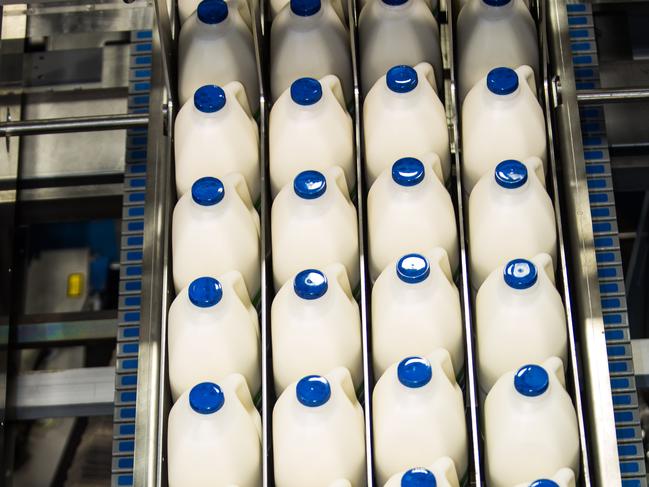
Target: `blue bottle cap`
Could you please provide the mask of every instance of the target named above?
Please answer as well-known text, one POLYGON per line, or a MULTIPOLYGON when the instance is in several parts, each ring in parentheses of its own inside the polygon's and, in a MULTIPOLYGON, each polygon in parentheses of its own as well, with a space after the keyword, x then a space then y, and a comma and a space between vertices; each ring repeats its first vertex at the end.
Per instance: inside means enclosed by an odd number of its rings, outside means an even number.
POLYGON ((397 6, 405 4, 408 0, 382 0, 384 4, 388 5, 389 6, 397 6))
POLYGON ((397 184, 407 187, 417 185, 424 179, 425 173, 425 169, 423 163, 418 159, 411 157, 404 157, 395 162, 392 167, 392 178, 397 184))
POLYGON ((519 290, 528 289, 537 282, 538 275, 536 266, 531 261, 524 259, 514 259, 507 263, 504 269, 504 279, 506 284, 511 288, 519 290))
POLYGON ((204 206, 212 206, 218 203, 223 199, 225 191, 223 183, 219 179, 212 177, 202 177, 194 182, 191 189, 192 199, 198 204, 204 206))
POLYGON ((200 21, 207 24, 217 24, 225 20, 228 16, 228 6, 224 0, 202 0, 197 7, 197 16, 200 21))
POLYGON ((324 377, 316 375, 310 375, 303 378, 297 383, 296 390, 296 395, 299 402, 303 405, 309 407, 317 407, 321 406, 327 402, 331 395, 331 390, 329 382, 324 377))
POLYGON ((320 10, 321 6, 321 0, 290 0, 290 5, 291 11, 295 14, 299 16, 306 17, 316 14, 320 10))
POLYGON ((313 300, 321 297, 328 291, 328 282, 326 276, 321 271, 313 269, 308 269, 302 271, 297 274, 294 280, 294 292, 301 298, 307 300, 313 300))
POLYGON ((188 295, 190 300, 195 306, 203 308, 211 307, 219 303, 223 295, 222 287, 219 281, 211 277, 200 277, 191 282, 188 291, 188 295))
POLYGON ((400 362, 397 369, 398 380, 405 386, 409 388, 417 388, 422 387, 429 383, 432 377, 432 369, 428 360, 422 357, 408 357, 400 362))
POLYGON ((559 485, 555 482, 549 479, 540 479, 531 483, 529 487, 559 487, 559 485))
POLYGON ((507 95, 513 93, 518 88, 519 82, 517 73, 512 69, 505 67, 499 67, 491 70, 487 76, 487 88, 493 93, 497 95, 507 95))
POLYGON ((501 162, 496 166, 494 175, 497 183, 502 187, 508 189, 513 189, 518 188, 524 185, 528 179, 528 174, 527 167, 519 161, 513 160, 506 160, 501 162))
POLYGON ((500 7, 508 4, 512 1, 510 0, 483 0, 486 5, 494 7, 500 7))
POLYGON ((549 377, 547 371, 542 367, 538 365, 525 365, 518 370, 514 378, 514 385, 516 390, 521 394, 528 397, 534 397, 543 394, 547 389, 549 385, 549 377))
POLYGON ((226 96, 224 91, 221 87, 214 85, 204 85, 196 90, 194 94, 194 106, 200 111, 204 113, 213 113, 222 109, 226 103, 226 96))
POLYGON ((401 487, 436 487, 437 485, 435 475, 427 469, 423 468, 413 468, 404 473, 401 480, 401 487))
POLYGON ((389 69, 386 75, 386 82, 389 89, 396 93, 406 93, 415 89, 418 83, 418 76, 416 70, 410 66, 404 65, 398 65, 389 69))
POLYGON ((192 388, 189 394, 189 402, 192 409, 198 413, 203 414, 211 414, 220 410, 224 403, 224 394, 221 388, 217 384, 209 382, 204 382, 196 385, 192 388))
POLYGON ((291 85, 290 92, 292 100, 296 103, 303 106, 309 106, 318 102, 322 97, 322 89, 321 84, 317 79, 306 77, 295 80, 291 85))
POLYGON ((401 281, 410 284, 415 284, 423 281, 430 275, 430 267, 426 258, 422 255, 416 253, 412 253, 403 256, 399 260, 396 267, 397 275, 401 281))
POLYGON ((323 195, 326 191, 326 177, 321 173, 314 170, 308 170, 300 173, 295 177, 293 186, 296 194, 303 199, 315 199, 323 195))

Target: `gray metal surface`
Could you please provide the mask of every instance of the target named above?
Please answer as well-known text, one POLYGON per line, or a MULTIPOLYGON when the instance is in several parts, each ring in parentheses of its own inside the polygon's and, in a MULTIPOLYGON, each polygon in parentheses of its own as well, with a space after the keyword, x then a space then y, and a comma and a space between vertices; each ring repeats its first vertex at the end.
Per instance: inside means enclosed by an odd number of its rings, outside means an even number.
POLYGON ((132 114, 116 115, 100 115, 80 117, 54 118, 50 118, 35 120, 26 120, 7 122, 0 122, 0 137, 37 135, 63 133, 74 132, 72 133, 113 130, 120 130, 135 127, 147 126, 149 118, 148 115, 132 114))
POLYGON ((581 104, 624 103, 643 101, 649 101, 649 88, 605 88, 601 89, 597 89, 579 90, 576 95, 577 101, 581 104))

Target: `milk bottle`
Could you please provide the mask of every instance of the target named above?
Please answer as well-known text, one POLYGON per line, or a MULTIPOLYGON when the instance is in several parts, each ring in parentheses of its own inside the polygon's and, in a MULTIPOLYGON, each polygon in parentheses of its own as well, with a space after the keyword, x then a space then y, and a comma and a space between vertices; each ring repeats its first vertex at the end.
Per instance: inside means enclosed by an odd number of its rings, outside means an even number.
POLYGON ((556 474, 549 478, 539 479, 518 484, 514 487, 575 487, 575 476, 572 470, 568 468, 561 468, 556 474))
POLYGON ((440 156, 443 178, 445 182, 450 174, 450 151, 445 109, 434 89, 435 83, 432 65, 426 63, 421 63, 413 68, 409 66, 395 66, 376 82, 366 97, 363 108, 364 142, 366 158, 366 172, 369 187, 382 171, 390 167, 399 158, 408 156, 419 157, 432 152, 440 156))
POLYGON ((464 365, 464 350, 461 308, 459 293, 453 281, 450 267, 446 251, 440 248, 433 248, 423 254, 409 253, 392 262, 379 276, 372 289, 372 351, 375 377, 380 377, 390 365, 407 356, 422 355, 436 348, 444 348, 450 353, 454 371, 461 376, 464 365))
POLYGON ((333 264, 321 270, 311 269, 304 270, 296 274, 292 281, 287 281, 278 292, 272 303, 271 313, 273 368, 276 390, 278 395, 293 382, 311 373, 323 374, 339 366, 345 366, 351 373, 354 384, 359 387, 363 382, 361 333, 360 313, 358 305, 354 299, 345 268, 342 264, 333 264))
POLYGON ((259 290, 260 282, 260 252, 259 248, 260 228, 259 217, 253 206, 245 181, 240 174, 232 173, 221 179, 206 177, 197 180, 192 186, 192 190, 180 198, 173 211, 172 237, 173 279, 177 293, 197 278, 206 275, 217 276, 231 270, 238 270, 243 276, 247 289, 251 296, 255 296, 259 290))
MULTIPOLYGON (((225 0, 229 8, 238 10, 239 13, 250 30, 251 28, 251 10, 247 0, 225 0)), ((201 0, 178 0, 178 12, 181 25, 195 12, 201 0)))
POLYGON ((567 345, 566 316, 561 297, 554 285, 553 265, 551 257, 547 254, 540 254, 530 260, 515 259, 493 271, 479 289, 476 301, 476 318, 478 357, 479 385, 484 392, 488 392, 498 378, 508 371, 519 368, 527 363, 540 363, 552 356, 557 356, 567 365, 567 345))
POLYGON ((353 96, 352 76, 349 46, 349 35, 341 20, 329 1, 313 0, 292 0, 278 14, 271 26, 271 92, 273 100, 277 100, 284 91, 298 78, 305 77, 322 78, 330 73, 337 76, 341 82, 345 101, 350 102, 353 96))
POLYGON ((380 484, 385 484, 391 476, 415 465, 429 465, 444 455, 451 457, 456 466, 459 476, 464 477, 467 470, 467 439, 462 392, 456 382, 450 356, 445 349, 436 349, 425 357, 410 357, 392 365, 377 382, 373 392, 375 460, 377 479, 380 484))
POLYGON ((552 203, 538 176, 543 170, 539 159, 529 159, 525 164, 519 161, 511 160, 504 161, 497 165, 494 173, 484 175, 475 187, 469 199, 469 251, 472 286, 476 291, 493 270, 516 258, 529 259, 540 253, 550 254, 555 267, 557 262, 555 217, 552 203))
POLYGON ((197 89, 207 84, 224 85, 232 81, 239 81, 244 85, 250 107, 255 114, 259 106, 259 92, 255 53, 252 35, 237 8, 231 8, 222 0, 202 0, 195 13, 191 15, 181 28, 179 36, 178 53, 179 98, 182 106, 192 98, 197 89), (213 62, 216 58, 220 62, 213 62))
POLYGON ((541 365, 527 365, 503 375, 496 383, 486 398, 484 414, 487 480, 490 487, 507 487, 533 479, 551 477, 561 468, 568 467, 578 474, 579 468, 579 434, 576 416, 570 397, 566 391, 563 364, 559 358, 553 356, 541 365))
POLYGON ((455 467, 452 460, 448 457, 441 457, 430 465, 428 468, 416 467, 396 474, 391 477, 384 487, 459 487, 459 483, 455 467))
MULTIPOLYGON (((329 0, 334 10, 341 20, 343 25, 347 25, 348 17, 348 0, 329 0)), ((274 19, 278 14, 286 5, 290 3, 290 0, 270 0, 270 6, 271 18, 274 19)))
POLYGON ((270 113, 269 131, 270 147, 270 178, 273 197, 300 172, 310 169, 321 170, 331 166, 341 167, 350 186, 354 186, 356 179, 356 167, 354 153, 354 139, 352 119, 346 110, 340 82, 334 75, 327 75, 318 81, 312 78, 301 78, 293 82, 274 104, 270 113))
POLYGON ((539 72, 538 42, 535 23, 529 10, 523 0, 471 0, 460 12, 457 22, 459 99, 463 100, 470 89, 492 69, 499 66, 514 68, 523 65, 531 66, 538 78, 539 72))
MULTIPOLYGON (((437 13, 439 6, 439 1, 437 0, 424 0, 424 2, 433 13, 437 13)), ((359 12, 361 13, 365 6, 366 5, 372 1, 373 0, 361 0, 357 2, 357 7, 359 12)))
POLYGON ((203 176, 222 177, 232 172, 240 172, 244 177, 253 198, 258 200, 260 193, 259 142, 258 127, 251 114, 243 86, 238 82, 232 82, 222 87, 211 85, 202 86, 194 94, 193 101, 188 101, 180 110, 175 121, 175 166, 177 193, 179 198, 189 190, 194 181, 203 176))
POLYGON ((222 379, 218 385, 211 382, 203 382, 184 392, 171 409, 168 420, 167 454, 168 464, 168 482, 170 487, 196 487, 208 485, 223 486, 258 487, 261 483, 261 418, 254 405, 244 377, 239 374, 232 374, 222 379))
POLYGON ((359 277, 358 231, 356 211, 349 198, 349 193, 342 168, 332 167, 321 171, 305 171, 297 175, 292 183, 285 186, 276 197, 271 210, 271 222, 274 282, 277 289, 303 269, 319 269, 334 263, 340 263, 344 265, 353 287, 357 286, 359 277))
POLYGON ((532 70, 527 66, 521 66, 515 71, 508 68, 495 68, 471 90, 462 107, 463 120, 462 125, 463 147, 463 181, 465 190, 468 195, 481 176, 492 171, 496 164, 505 159, 519 159, 537 157, 543 161, 544 171, 546 167, 546 136, 545 121, 542 109, 531 87, 534 83, 532 70), (520 79, 528 82, 518 83, 520 79))
POLYGON ((363 9, 359 18, 358 30, 359 28, 362 93, 366 95, 377 80, 383 76, 394 65, 414 65, 425 61, 433 66, 438 91, 443 87, 442 58, 440 44, 440 34, 438 25, 428 5, 422 0, 376 0, 368 3, 368 7, 363 9))
MULTIPOLYGON (((462 8, 471 1, 474 1, 472 0, 453 0, 453 5, 454 13, 457 15, 462 8)), ((530 4, 530 0, 522 0, 526 7, 529 8, 530 4)), ((478 0, 476 1, 480 1, 482 0, 478 0)))
POLYGON ((168 330, 169 379, 173 400, 197 383, 210 380, 219 380, 232 373, 240 373, 244 376, 253 394, 260 390, 260 356, 259 347, 260 335, 257 313, 251 302, 242 276, 237 270, 223 274, 217 279, 210 277, 201 277, 195 280, 178 294, 170 308, 168 330))
POLYGON ((409 252, 422 252, 437 246, 444 248, 448 254, 452 271, 457 270, 459 262, 457 229, 453 205, 449 194, 441 181, 441 171, 438 157, 434 154, 426 154, 420 159, 405 157, 394 162, 390 168, 384 170, 372 186, 368 195, 368 205, 369 255, 371 278, 375 279, 391 261, 409 252))
POLYGON ((345 483, 340 479, 345 479, 353 486, 365 485, 365 450, 363 409, 356 398, 350 372, 339 366, 323 376, 315 375, 307 376, 289 386, 278 399, 273 411, 273 445, 275 484, 279 487, 327 487, 336 481, 337 486, 345 483))

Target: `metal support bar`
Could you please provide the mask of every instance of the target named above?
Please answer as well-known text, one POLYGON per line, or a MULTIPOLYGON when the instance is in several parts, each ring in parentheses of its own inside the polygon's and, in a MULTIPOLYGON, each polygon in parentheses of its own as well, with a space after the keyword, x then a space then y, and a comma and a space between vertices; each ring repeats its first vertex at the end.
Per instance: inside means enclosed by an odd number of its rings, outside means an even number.
POLYGON ((118 130, 139 127, 144 127, 148 125, 149 119, 148 115, 144 114, 125 114, 123 115, 106 115, 35 120, 30 121, 0 122, 0 137, 49 134, 57 133, 98 131, 109 130, 118 130))
POLYGON ((577 90, 577 100, 581 105, 610 103, 617 103, 643 101, 649 101, 649 88, 608 88, 604 89, 577 90))

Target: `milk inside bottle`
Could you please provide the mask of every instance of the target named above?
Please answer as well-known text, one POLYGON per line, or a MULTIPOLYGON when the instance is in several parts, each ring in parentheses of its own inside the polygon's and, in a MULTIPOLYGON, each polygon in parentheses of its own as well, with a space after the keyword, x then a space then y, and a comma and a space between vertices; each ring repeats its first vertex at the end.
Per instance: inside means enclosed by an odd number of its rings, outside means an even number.
POLYGON ((549 478, 538 479, 531 481, 518 484, 514 487, 575 487, 575 475, 571 469, 567 468, 559 469, 556 474, 549 478))
POLYGON ((442 457, 426 468, 420 467, 412 468, 394 475, 387 482, 384 487, 459 487, 459 482, 453 461, 448 457, 442 457))
POLYGON ((215 485, 249 487, 258 487, 261 483, 261 417, 254 406, 245 378, 237 373, 226 377, 218 384, 207 382, 196 384, 191 390, 185 391, 171 409, 168 420, 167 453, 169 486, 176 487, 215 485))

